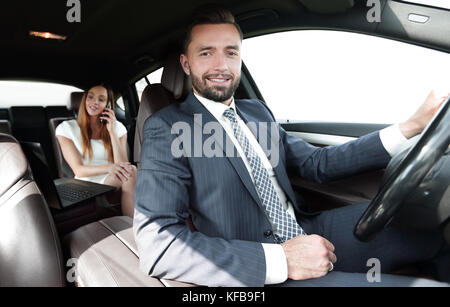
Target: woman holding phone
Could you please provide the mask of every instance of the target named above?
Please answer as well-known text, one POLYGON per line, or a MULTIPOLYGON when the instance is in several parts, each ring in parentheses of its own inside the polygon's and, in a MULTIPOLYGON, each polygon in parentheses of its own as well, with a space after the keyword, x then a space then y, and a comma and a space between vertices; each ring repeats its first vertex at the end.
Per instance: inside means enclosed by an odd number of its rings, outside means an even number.
POLYGON ((134 210, 134 190, 136 174, 136 167, 128 161, 127 148, 127 131, 124 125, 116 120, 114 109, 114 99, 112 89, 104 84, 92 87, 84 93, 78 112, 78 118, 62 122, 57 128, 55 133, 61 148, 64 158, 71 168, 77 179, 115 186, 116 190, 115 197, 120 193, 121 206, 123 214, 132 217, 134 210))

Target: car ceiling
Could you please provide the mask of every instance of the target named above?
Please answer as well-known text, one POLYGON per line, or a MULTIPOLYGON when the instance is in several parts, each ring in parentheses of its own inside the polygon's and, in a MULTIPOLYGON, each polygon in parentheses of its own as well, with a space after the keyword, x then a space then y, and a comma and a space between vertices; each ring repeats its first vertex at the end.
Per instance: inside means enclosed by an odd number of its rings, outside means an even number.
MULTIPOLYGON (((70 8, 64 0, 45 1, 4 1, 0 6, 0 46, 2 53, 0 60, 0 79, 18 79, 56 81, 85 88, 91 84, 100 81, 109 82, 116 86, 133 81, 159 66, 169 50, 176 49, 184 34, 185 29, 195 8, 211 1, 192 0, 186 1, 176 1, 172 0, 158 1, 81 0, 81 23, 69 23, 65 17, 70 8), (29 37, 28 32, 31 30, 67 35, 67 40, 62 42, 29 37)), ((450 48, 450 11, 426 7, 420 7, 393 1, 381 0, 383 11, 383 22, 379 24, 366 22, 367 9, 365 0, 252 0, 247 1, 229 0, 227 1, 212 1, 229 7, 235 15, 246 37, 277 31, 302 28, 307 29, 333 29, 369 33, 406 41, 449 52, 450 48), (431 15, 433 23, 418 29, 403 20, 401 14, 410 11, 431 15)))

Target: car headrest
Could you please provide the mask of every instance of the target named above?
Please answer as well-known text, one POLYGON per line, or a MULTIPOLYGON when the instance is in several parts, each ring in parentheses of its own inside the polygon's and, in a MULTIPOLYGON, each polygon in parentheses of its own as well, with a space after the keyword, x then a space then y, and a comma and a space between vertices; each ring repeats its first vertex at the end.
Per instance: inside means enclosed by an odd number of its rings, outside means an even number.
POLYGON ((40 106, 11 106, 9 109, 9 117, 11 120, 13 130, 22 129, 26 129, 46 127, 47 125, 46 116, 44 107, 40 106), (32 114, 32 116, 29 115, 32 114))
POLYGON ((0 133, 9 134, 13 133, 12 132, 11 128, 11 124, 10 124, 9 120, 0 120, 0 133))
POLYGON ((84 93, 85 92, 72 92, 70 95, 67 105, 67 109, 70 110, 77 112, 82 100, 84 93))
POLYGON ((28 162, 22 150, 20 145, 14 137, 10 135, 0 133, 0 167, 1 171, 0 178, 0 198, 7 191, 17 182, 23 177, 25 176, 28 171, 28 162))
POLYGON ((175 99, 179 100, 185 97, 190 89, 190 81, 188 76, 184 72, 181 66, 179 57, 179 53, 170 53, 166 59, 161 79, 161 83, 163 87, 173 94, 175 99))

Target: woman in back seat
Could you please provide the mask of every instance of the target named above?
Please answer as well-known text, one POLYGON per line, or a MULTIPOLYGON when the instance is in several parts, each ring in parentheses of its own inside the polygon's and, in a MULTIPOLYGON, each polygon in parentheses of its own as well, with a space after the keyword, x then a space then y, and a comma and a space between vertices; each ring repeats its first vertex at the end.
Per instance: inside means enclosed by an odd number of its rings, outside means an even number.
POLYGON ((103 84, 94 86, 84 93, 78 112, 78 119, 64 121, 56 128, 56 136, 59 142, 64 157, 71 168, 77 179, 115 186, 116 190, 114 198, 120 193, 122 213, 132 217, 134 209, 134 189, 136 173, 136 168, 128 161, 127 152, 127 131, 124 125, 116 120, 114 109, 114 100, 113 93, 109 86, 103 84))

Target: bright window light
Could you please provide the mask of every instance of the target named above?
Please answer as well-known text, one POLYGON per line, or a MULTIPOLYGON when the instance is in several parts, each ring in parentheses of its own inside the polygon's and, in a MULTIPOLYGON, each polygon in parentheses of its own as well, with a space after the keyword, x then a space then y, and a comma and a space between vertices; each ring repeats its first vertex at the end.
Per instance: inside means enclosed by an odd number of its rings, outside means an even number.
POLYGON ((448 83, 448 71, 450 71, 450 54, 400 42, 368 35, 335 31, 303 30, 266 35, 245 40, 242 49, 242 57, 261 93, 278 120, 301 120, 373 123, 389 124, 406 120, 422 104, 430 91, 435 88, 437 94, 447 95, 450 91, 448 83))
POLYGON ((83 91, 76 87, 65 85, 52 83, 19 81, 0 81, 0 108, 4 108, 12 106, 37 106, 60 105, 66 105, 70 96, 70 93, 76 91, 83 91))

